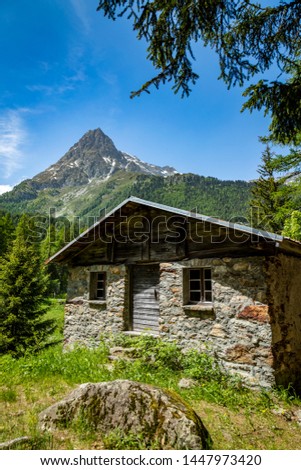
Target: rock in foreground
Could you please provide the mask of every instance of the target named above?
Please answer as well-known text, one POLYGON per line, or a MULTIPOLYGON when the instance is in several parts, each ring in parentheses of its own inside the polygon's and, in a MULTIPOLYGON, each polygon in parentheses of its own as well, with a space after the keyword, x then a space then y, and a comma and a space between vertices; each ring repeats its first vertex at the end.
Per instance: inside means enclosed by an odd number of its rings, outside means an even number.
POLYGON ((199 416, 177 395, 153 386, 127 380, 117 380, 110 382, 92 383, 82 384, 64 399, 43 411, 39 416, 39 426, 41 430, 52 431, 59 428, 66 427, 80 419, 84 419, 91 428, 105 435, 115 430, 126 434, 132 433, 141 435, 146 446, 156 442, 163 449, 169 448, 176 449, 210 449, 210 437, 199 416))

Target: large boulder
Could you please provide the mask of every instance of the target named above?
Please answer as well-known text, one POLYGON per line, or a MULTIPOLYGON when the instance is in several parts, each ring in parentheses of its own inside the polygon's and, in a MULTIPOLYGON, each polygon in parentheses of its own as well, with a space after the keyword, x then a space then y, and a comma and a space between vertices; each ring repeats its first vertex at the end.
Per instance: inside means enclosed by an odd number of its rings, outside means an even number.
POLYGON ((53 431, 58 428, 67 427, 78 420, 83 420, 95 430, 104 435, 116 430, 125 434, 133 433, 141 435, 146 446, 156 442, 163 449, 210 449, 210 437, 200 418, 189 405, 184 402, 177 394, 146 384, 125 380, 117 380, 110 382, 92 383, 82 384, 64 399, 40 413, 39 418, 39 429, 46 431, 53 431))

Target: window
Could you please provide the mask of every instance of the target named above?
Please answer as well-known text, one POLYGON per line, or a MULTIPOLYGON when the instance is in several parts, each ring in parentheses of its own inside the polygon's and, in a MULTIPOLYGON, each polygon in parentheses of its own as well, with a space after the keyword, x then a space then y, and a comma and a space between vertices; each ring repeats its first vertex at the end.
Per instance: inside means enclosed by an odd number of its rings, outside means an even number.
POLYGON ((104 272, 91 272, 90 275, 90 299, 93 300, 105 300, 106 296, 106 273, 104 272))
POLYGON ((199 303, 212 302, 213 297, 212 294, 212 287, 211 268, 193 268, 191 269, 185 269, 184 276, 184 304, 195 304, 199 303))

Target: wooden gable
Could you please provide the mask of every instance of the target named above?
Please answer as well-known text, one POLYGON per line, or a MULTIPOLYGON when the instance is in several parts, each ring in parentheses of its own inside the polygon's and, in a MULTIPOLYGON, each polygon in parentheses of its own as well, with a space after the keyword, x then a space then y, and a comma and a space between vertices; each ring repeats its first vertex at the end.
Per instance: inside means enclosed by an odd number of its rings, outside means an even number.
POLYGON ((235 257, 258 255, 272 255, 282 249, 289 251, 296 255, 301 256, 301 245, 296 242, 291 242, 278 235, 273 234, 237 224, 233 224, 197 214, 172 208, 135 198, 130 198, 100 221, 61 250, 49 260, 76 266, 83 265, 122 263, 127 264, 173 261, 194 258, 202 258, 228 256, 235 257))

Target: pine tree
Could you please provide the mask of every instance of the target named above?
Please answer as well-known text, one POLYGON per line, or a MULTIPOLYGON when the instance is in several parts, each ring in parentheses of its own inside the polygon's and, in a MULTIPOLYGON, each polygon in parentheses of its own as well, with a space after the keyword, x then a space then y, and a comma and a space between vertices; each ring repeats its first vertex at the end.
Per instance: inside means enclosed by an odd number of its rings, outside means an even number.
MULTIPOLYGON (((55 263, 50 264, 46 265, 46 272, 49 276, 48 291, 47 291, 49 296, 64 295, 67 290, 67 284, 68 270, 66 266, 59 265, 55 263)), ((41 251, 42 257, 45 261, 66 245, 66 237, 64 226, 55 231, 55 227, 54 223, 51 223, 47 231, 47 235, 41 243, 41 251)), ((68 242, 71 240, 67 240, 68 242)))
POLYGON ((251 225, 260 228, 274 232, 281 232, 282 226, 281 218, 279 212, 281 205, 280 189, 283 184, 283 178, 277 178, 273 162, 275 156, 272 152, 268 144, 262 155, 262 164, 258 167, 259 178, 256 180, 252 189, 252 198, 250 202, 251 210, 251 225))
POLYGON ((252 198, 250 202, 251 210, 251 225, 260 228, 278 233, 294 238, 300 239, 300 237, 297 226, 300 221, 301 199, 300 157, 298 152, 291 151, 288 156, 274 155, 268 144, 262 156, 262 163, 258 168, 259 178, 255 182, 252 191, 252 198))
POLYGON ((301 241, 301 212, 295 210, 288 216, 284 224, 284 228, 282 233, 283 235, 292 239, 301 241))
POLYGON ((17 227, 16 237, 6 257, 1 260, 0 267, 0 354, 9 353, 16 356, 22 355, 27 351, 36 351, 45 346, 48 336, 54 331, 54 323, 44 318, 47 309, 45 295, 48 280, 42 265, 38 247, 28 242, 28 234, 29 218, 23 215, 17 227))
POLYGON ((11 218, 10 214, 7 214, 0 216, 0 256, 2 256, 6 253, 10 246, 13 240, 15 233, 15 229, 12 218, 11 218))

